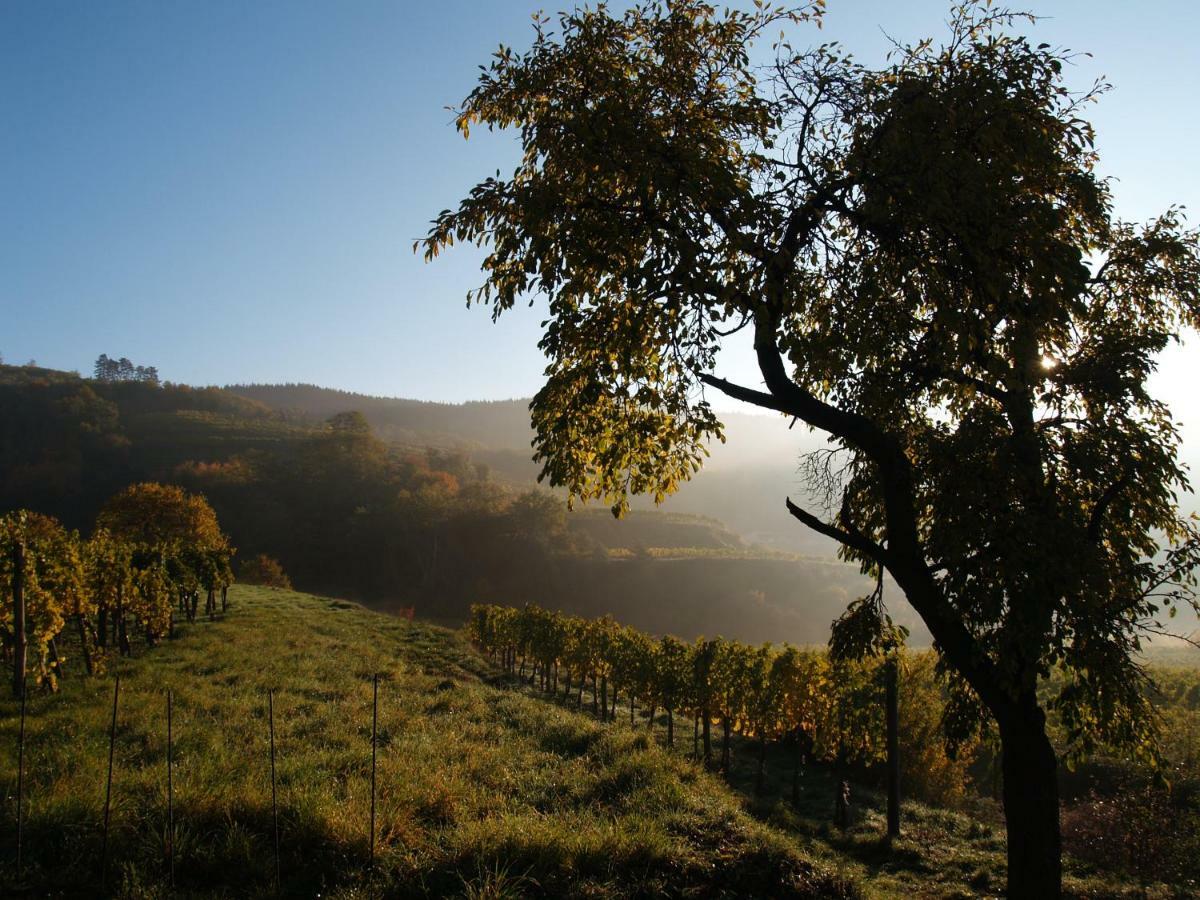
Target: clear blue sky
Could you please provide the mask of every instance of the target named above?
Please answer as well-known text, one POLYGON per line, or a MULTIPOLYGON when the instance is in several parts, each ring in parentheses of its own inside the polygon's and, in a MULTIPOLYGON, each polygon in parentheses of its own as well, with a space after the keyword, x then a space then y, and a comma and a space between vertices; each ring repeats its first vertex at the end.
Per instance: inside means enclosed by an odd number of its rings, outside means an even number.
MULTIPOLYGON (((0 7, 0 351, 7 361, 87 370, 100 352, 158 366, 165 379, 193 383, 305 381, 366 392, 444 400, 529 395, 540 385, 537 311, 518 311, 494 327, 485 311, 464 309, 463 294, 478 281, 478 253, 461 248, 426 266, 410 250, 432 215, 452 204, 479 178, 516 160, 512 138, 482 134, 465 143, 454 131, 448 110, 470 90, 478 68, 500 42, 525 47, 535 3, 522 0, 456 2, 326 2, 5 0, 0 7)), ((1106 173, 1117 177, 1118 213, 1145 219, 1171 203, 1187 204, 1199 220, 1200 4, 1179 0, 1133 3, 1110 0, 1043 2, 1029 8, 1050 17, 1032 31, 1040 39, 1095 53, 1069 74, 1078 87, 1105 73, 1116 88, 1093 113, 1106 173)), ((868 63, 883 59, 885 31, 905 39, 940 33, 949 2, 829 0, 828 28, 811 39, 840 38, 868 63)), ((1182 386, 1196 364, 1176 353, 1162 382, 1192 430, 1200 409, 1182 386)), ((735 349, 726 364, 736 376, 748 363, 735 349)))

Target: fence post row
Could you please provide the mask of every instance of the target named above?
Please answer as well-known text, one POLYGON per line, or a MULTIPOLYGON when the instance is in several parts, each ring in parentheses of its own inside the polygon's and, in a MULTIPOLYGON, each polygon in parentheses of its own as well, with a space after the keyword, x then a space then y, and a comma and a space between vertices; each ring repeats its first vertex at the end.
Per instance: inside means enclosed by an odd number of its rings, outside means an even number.
MULTIPOLYGON (((167 688, 166 693, 166 754, 167 780, 166 845, 169 885, 174 890, 176 880, 174 844, 174 793, 173 780, 174 760, 173 689, 167 688)), ((114 690, 109 735, 109 753, 106 777, 100 866, 102 888, 107 886, 113 778, 115 766, 115 737, 119 710, 120 676, 114 678, 114 690)), ((275 887, 278 892, 281 882, 280 840, 278 810, 274 710, 274 689, 268 691, 268 719, 275 873, 275 887)), ((370 845, 370 861, 374 865, 377 833, 377 783, 379 675, 375 672, 372 682, 370 845)), ((19 878, 23 868, 24 776, 24 754, 27 693, 22 689, 21 696, 18 741, 18 756, 16 844, 16 870, 19 878)))

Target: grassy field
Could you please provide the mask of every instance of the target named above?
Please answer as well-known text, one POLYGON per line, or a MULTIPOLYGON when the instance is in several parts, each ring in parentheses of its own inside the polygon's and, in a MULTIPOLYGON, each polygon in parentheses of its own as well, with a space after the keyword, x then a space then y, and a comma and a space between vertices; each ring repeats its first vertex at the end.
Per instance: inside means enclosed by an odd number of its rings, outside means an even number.
MULTIPOLYGON (((16 703, 0 700, 0 784, 6 793, 0 828, 0 896, 269 896, 275 893, 267 692, 274 689, 282 895, 301 897, 719 897, 986 897, 1003 891, 1003 826, 993 805, 984 804, 970 815, 906 804, 904 838, 886 843, 879 796, 855 787, 856 821, 845 833, 830 826, 834 779, 820 767, 806 772, 800 808, 791 807, 786 760, 771 758, 772 781, 763 796, 753 796, 753 751, 737 752, 728 783, 689 761, 690 729, 680 726, 676 751, 662 749, 663 729, 648 733, 645 720, 603 725, 500 675, 452 631, 375 614, 353 604, 284 591, 237 587, 226 618, 181 629, 179 638, 132 660, 114 662, 105 676, 88 680, 74 671, 58 694, 29 698, 26 746, 24 870, 15 869, 16 703), (165 689, 174 690, 175 892, 168 891, 165 689), (101 873, 102 823, 113 683, 121 675, 107 873, 101 873), (372 674, 379 673, 378 846, 372 867, 369 842, 372 674)), ((1068 859, 1068 892, 1078 897, 1184 897, 1167 885, 1116 885, 1068 859)))
POLYGON ((604 726, 547 702, 491 683, 490 667, 452 632, 371 613, 351 604, 266 589, 236 588, 226 619, 182 629, 180 638, 135 660, 118 662, 103 679, 67 678, 59 695, 30 698, 27 723, 24 873, 14 871, 17 705, 6 699, 0 707, 0 783, 4 788, 2 896, 167 896, 165 688, 174 693, 176 896, 252 896, 273 894, 274 857, 266 692, 274 688, 283 895, 316 897, 435 896, 853 896, 852 888, 829 871, 815 869, 786 836, 744 813, 736 795, 684 759, 655 748, 643 733, 604 726), (121 675, 107 886, 101 887, 101 831, 114 674, 121 675), (378 849, 375 867, 369 865, 371 675, 380 673, 378 849))

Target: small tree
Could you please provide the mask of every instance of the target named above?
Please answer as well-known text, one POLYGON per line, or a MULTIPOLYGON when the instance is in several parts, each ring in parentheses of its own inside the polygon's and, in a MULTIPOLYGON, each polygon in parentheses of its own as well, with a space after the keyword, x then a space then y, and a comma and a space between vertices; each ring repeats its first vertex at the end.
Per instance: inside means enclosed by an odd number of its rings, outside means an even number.
POLYGON ((238 572, 238 580, 244 584, 264 586, 292 590, 292 584, 279 561, 265 554, 258 554, 240 561, 238 572))
POLYGON ((562 14, 553 32, 540 19, 526 54, 501 47, 458 113, 457 127, 518 128, 524 153, 512 178, 490 177, 435 220, 423 248, 430 259, 457 240, 490 245, 484 286, 469 297, 502 314, 534 292, 550 298, 542 348, 551 360, 531 410, 543 475, 578 498, 604 500, 619 514, 631 492, 662 498, 697 470, 720 427, 703 387, 804 422, 831 437, 830 517, 787 503, 799 522, 841 543, 843 555, 872 572, 888 571, 930 629, 957 698, 950 721, 963 734, 990 716, 1001 734, 1010 895, 1051 898, 1062 892, 1056 763, 1037 686, 1052 668, 1063 670, 1062 688, 1050 700, 1080 751, 1101 739, 1149 753, 1154 732, 1135 653, 1164 606, 1191 601, 1189 575, 1200 559, 1200 532, 1176 509, 1175 494, 1186 486, 1170 414, 1145 388, 1157 353, 1200 318, 1200 242, 1173 209, 1143 227, 1115 220, 1082 107, 1099 93, 1071 94, 1062 83, 1063 53, 1011 33, 1019 18, 978 1, 956 8, 947 40, 897 48, 890 66, 872 71, 828 45, 804 52, 779 42, 773 63, 756 69, 749 48, 765 32, 819 18, 823 2, 804 10, 719 11, 702 0, 663 0, 615 14, 603 6, 562 14), (750 328, 763 387, 731 383, 713 371, 722 333, 750 328))

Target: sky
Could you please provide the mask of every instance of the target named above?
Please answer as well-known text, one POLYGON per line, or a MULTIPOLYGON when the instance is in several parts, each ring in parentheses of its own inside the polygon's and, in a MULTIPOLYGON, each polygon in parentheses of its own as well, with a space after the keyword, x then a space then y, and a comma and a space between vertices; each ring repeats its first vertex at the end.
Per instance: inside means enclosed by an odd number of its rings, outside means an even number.
MULTIPOLYGON (((4 0, 0 7, 0 351, 5 361, 87 371, 101 352, 157 367, 165 379, 192 384, 301 381, 369 393, 451 401, 529 396, 541 385, 538 310, 517 310, 494 326, 486 310, 465 308, 465 292, 479 282, 479 252, 458 247, 429 265, 411 251, 432 217, 497 168, 510 172, 517 155, 512 135, 457 135, 450 109, 462 100, 498 43, 527 47, 535 2, 504 0, 429 2, 325 2, 4 0)), ((1194 113, 1200 91, 1200 3, 1152 0, 1139 4, 1101 0, 1040 1, 1028 8, 1047 17, 1029 31, 1036 39, 1092 53, 1069 69, 1068 82, 1081 89, 1103 74, 1115 87, 1092 112, 1104 174, 1114 176, 1118 216, 1141 221, 1176 203, 1188 206, 1200 225, 1199 121, 1194 113)), ((888 35, 904 40, 943 34, 948 1, 829 0, 825 30, 794 34, 795 44, 839 39, 866 63, 882 62, 888 35)), ((1178 410, 1190 449, 1200 441, 1194 343, 1165 359, 1158 390, 1178 410)), ((747 348, 733 346, 723 360, 724 373, 753 380, 747 348)))

